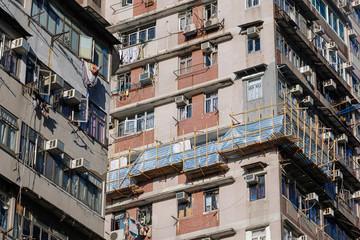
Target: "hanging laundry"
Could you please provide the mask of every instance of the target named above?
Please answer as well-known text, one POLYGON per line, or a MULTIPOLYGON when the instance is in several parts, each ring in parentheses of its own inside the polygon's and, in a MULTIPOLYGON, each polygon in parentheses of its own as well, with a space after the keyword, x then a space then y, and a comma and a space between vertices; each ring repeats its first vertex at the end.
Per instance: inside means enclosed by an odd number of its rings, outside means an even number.
POLYGON ((122 52, 122 63, 125 64, 129 63, 130 59, 130 53, 129 48, 125 48, 127 49, 123 49, 122 52))
POLYGON ((135 219, 130 217, 128 221, 129 227, 129 231, 133 234, 137 236, 135 236, 136 238, 139 233, 138 225, 138 221, 135 219))
POLYGON ((139 59, 140 47, 140 45, 136 45, 138 46, 134 46, 129 49, 130 53, 130 57, 129 61, 130 63, 135 61, 139 59))
POLYGON ((98 74, 101 67, 100 68, 94 64, 88 62, 84 60, 82 60, 82 79, 84 86, 87 90, 88 91, 93 87, 95 86, 98 80, 98 74))

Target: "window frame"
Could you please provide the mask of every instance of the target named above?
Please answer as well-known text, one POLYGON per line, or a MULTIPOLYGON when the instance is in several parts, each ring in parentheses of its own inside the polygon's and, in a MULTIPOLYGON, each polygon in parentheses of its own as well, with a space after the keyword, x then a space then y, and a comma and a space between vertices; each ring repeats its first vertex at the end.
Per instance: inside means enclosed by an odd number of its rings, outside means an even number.
POLYGON ((146 111, 139 113, 138 113, 129 117, 129 116, 123 119, 119 120, 118 119, 117 130, 117 135, 118 137, 122 137, 134 134, 140 132, 150 130, 154 128, 155 123, 155 119, 154 110, 148 110, 150 111, 146 111), (134 127, 132 129, 128 129, 127 125, 130 125, 131 123, 134 127), (152 122, 152 126, 148 128, 148 121, 152 122), (138 126, 139 122, 140 123, 142 127, 139 131, 138 126), (149 121, 149 116, 153 120, 149 121))
POLYGON ((210 113, 216 111, 218 111, 218 91, 210 93, 206 94, 205 93, 204 108, 204 112, 205 114, 210 113), (210 101, 209 108, 209 110, 207 110, 207 102, 210 101))
POLYGON ((209 3, 205 5, 204 4, 203 10, 204 14, 203 12, 204 21, 210 20, 216 18, 217 18, 218 6, 218 4, 216 0, 215 2, 209 3), (210 16, 208 16, 208 14, 210 11, 210 16))
POLYGON ((123 46, 121 47, 129 47, 134 46, 143 42, 147 42, 156 39, 156 23, 151 23, 153 24, 147 24, 146 26, 140 27, 126 33, 122 34, 122 38, 124 39, 123 46), (149 37, 149 32, 152 30, 154 30, 154 36, 150 38, 149 37), (141 35, 144 31, 145 33, 145 40, 141 38, 140 40, 141 35), (135 37, 135 39, 132 39, 132 37, 135 37))
POLYGON ((219 208, 219 188, 215 188, 217 189, 213 189, 204 191, 203 195, 204 197, 204 210, 203 208, 204 213, 212 212, 213 211, 217 211, 219 208), (210 199, 211 203, 210 202, 211 208, 210 210, 208 207, 209 201, 207 204, 207 200, 210 199))
POLYGON ((265 179, 265 174, 258 174, 260 175, 256 175, 257 180, 258 179, 256 183, 248 184, 249 192, 249 199, 251 202, 254 201, 261 199, 265 199, 266 198, 265 179), (253 196, 256 198, 253 198, 252 191, 254 191, 256 192, 256 196, 253 196), (263 194, 261 191, 262 187, 263 189, 263 194))
POLYGON ((263 98, 263 91, 262 87, 263 85, 262 76, 260 77, 253 78, 248 80, 246 84, 247 84, 246 90, 247 92, 247 100, 248 102, 259 99, 263 98), (260 93, 256 91, 259 85, 261 86, 259 92, 260 90, 260 93), (252 87, 254 88, 253 92, 254 92, 253 94, 250 92, 252 87), (254 97, 251 96, 254 95, 254 97), (260 83, 257 83, 258 82, 260 83))
POLYGON ((150 219, 150 221, 148 222, 144 221, 146 225, 151 226, 152 224, 152 204, 147 204, 149 205, 142 206, 137 209, 137 215, 136 219, 141 223, 142 219, 140 218, 145 218, 145 220, 148 216, 150 219), (147 215, 150 214, 150 216, 147 215))
POLYGON ((254 37, 248 36, 247 34, 247 54, 250 54, 261 50, 261 40, 260 36, 254 37))
POLYGON ((246 8, 251 8, 255 7, 260 6, 260 0, 247 0, 245 1, 246 5, 246 8))
POLYGON ((0 65, 11 75, 18 79, 19 78, 20 62, 21 57, 15 52, 11 49, 12 39, 12 38, 3 32, 0 32, 0 65))
POLYGON ((178 201, 177 208, 177 214, 178 218, 183 218, 188 217, 193 215, 192 202, 192 195, 190 192, 188 195, 188 201, 184 202, 182 202, 178 201), (180 216, 180 211, 184 211, 184 215, 182 216, 180 216))
POLYGON ((218 64, 218 47, 217 45, 213 45, 211 49, 211 52, 208 53, 204 53, 204 66, 207 67, 209 67, 218 64))
MULTIPOLYGON (((19 130, 18 125, 18 118, 14 115, 1 106, 0 107, 0 129, 1 131, 1 126, 4 126, 4 131, 3 129, 4 134, 3 143, 1 137, 0 140, 0 145, 8 149, 13 153, 15 153, 16 148, 17 144, 16 143, 18 131, 19 130), (11 121, 8 121, 10 117, 11 121), (13 132, 13 136, 11 136, 12 134, 13 132), (11 138, 10 140, 8 139, 11 138)), ((0 131, 0 138, 1 136, 2 135, 0 131)))
POLYGON ((185 26, 186 26, 192 23, 193 22, 192 19, 192 10, 187 10, 187 11, 179 13, 178 17, 179 25, 179 31, 184 31, 185 26), (183 26, 182 21, 184 21, 184 25, 183 26))
POLYGON ((192 66, 193 68, 192 61, 192 54, 187 54, 189 55, 180 56, 179 59, 179 73, 180 75, 187 74, 192 72, 192 66), (182 68, 182 66, 183 65, 186 67, 182 68))
POLYGON ((184 106, 179 106, 178 109, 178 117, 179 121, 181 121, 187 119, 192 118, 192 98, 191 98, 187 100, 187 104, 184 106))

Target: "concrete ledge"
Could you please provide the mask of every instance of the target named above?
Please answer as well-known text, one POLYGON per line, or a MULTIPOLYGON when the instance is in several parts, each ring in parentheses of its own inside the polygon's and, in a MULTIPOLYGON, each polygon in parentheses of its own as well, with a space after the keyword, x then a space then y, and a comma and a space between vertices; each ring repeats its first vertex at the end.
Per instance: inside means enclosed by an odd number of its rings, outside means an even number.
POLYGON ((170 103, 170 102, 174 102, 174 98, 179 95, 185 95, 188 97, 201 93, 210 92, 216 89, 230 85, 234 83, 235 74, 233 74, 228 76, 216 79, 202 83, 173 92, 152 98, 144 100, 111 110, 110 115, 116 118, 124 117, 135 112, 135 111, 139 112, 144 111, 150 108, 170 103))
POLYGON ((177 185, 173 187, 165 189, 162 191, 157 193, 149 192, 144 194, 137 198, 132 198, 109 205, 106 209, 106 213, 111 213, 115 211, 125 210, 127 209, 136 207, 144 205, 155 202, 163 201, 167 199, 174 198, 176 197, 176 193, 182 191, 191 192, 195 192, 203 189, 204 188, 211 188, 234 183, 235 181, 234 177, 230 176, 226 177, 218 177, 218 176, 211 179, 206 179, 195 181, 194 180, 194 184, 190 184, 192 183, 187 184, 177 185))

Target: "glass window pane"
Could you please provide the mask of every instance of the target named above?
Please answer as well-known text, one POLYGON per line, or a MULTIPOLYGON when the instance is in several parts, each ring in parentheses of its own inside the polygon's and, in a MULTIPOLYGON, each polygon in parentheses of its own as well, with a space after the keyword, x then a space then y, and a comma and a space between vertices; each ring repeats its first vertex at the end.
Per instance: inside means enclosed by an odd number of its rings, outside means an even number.
POLYGON ((155 27, 151 28, 149 28, 148 31, 148 40, 155 39, 155 27))
POLYGON ((37 225, 33 225, 32 240, 40 240, 40 234, 41 230, 37 225))
POLYGON ((48 25, 48 31, 52 34, 54 35, 55 34, 55 30, 57 17, 54 11, 50 10, 49 12, 48 25))
POLYGON ((61 187, 61 182, 62 184, 61 180, 62 170, 62 163, 58 160, 56 160, 55 163, 54 178, 54 180, 55 184, 56 184, 61 187))
POLYGON ((93 41, 91 37, 89 37, 81 35, 80 38, 80 47, 79 56, 85 59, 91 60, 92 54, 92 45, 93 41))
POLYGON ((42 240, 48 240, 49 236, 49 234, 47 232, 43 231, 42 230, 41 239, 42 240))
POLYGON ((86 181, 82 178, 80 178, 79 185, 79 194, 78 199, 82 201, 86 200, 85 199, 85 191, 86 181))
POLYGON ((70 33, 72 33, 71 36, 71 46, 72 50, 76 53, 78 53, 79 49, 79 34, 75 31, 74 30, 70 33))
POLYGON ((79 177, 75 174, 72 174, 71 177, 71 190, 70 192, 72 196, 77 197, 78 193, 78 181, 79 177))
POLYGON ((30 236, 31 221, 24 217, 23 219, 22 234, 26 236, 26 237, 30 236))
POLYGON ((142 30, 144 31, 140 31, 139 34, 139 39, 144 41, 148 40, 146 38, 146 30, 142 30))
POLYGON ((47 21, 48 13, 47 0, 44 0, 44 2, 43 0, 41 4, 40 2, 40 12, 44 12, 41 14, 40 15, 40 24, 45 28, 47 28, 47 21))
POLYGON ((45 177, 52 181, 53 179, 53 173, 54 159, 49 155, 51 154, 47 154, 46 162, 45 173, 45 177))

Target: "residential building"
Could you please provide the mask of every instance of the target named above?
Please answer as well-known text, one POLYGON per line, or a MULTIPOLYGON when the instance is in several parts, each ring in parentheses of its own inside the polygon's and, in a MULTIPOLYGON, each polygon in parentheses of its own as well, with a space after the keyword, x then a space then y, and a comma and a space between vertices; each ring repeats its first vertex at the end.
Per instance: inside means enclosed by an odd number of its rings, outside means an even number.
POLYGON ((107 149, 109 101, 111 66, 113 45, 119 42, 106 29, 102 20, 95 19, 75 1, 37 0, 14 1, 6 0, 0 2, 0 165, 0 239, 36 239, 40 240, 71 239, 104 239, 104 226, 105 182, 108 153, 107 149))
POLYGON ((112 25, 106 28, 119 39, 120 64, 111 82, 111 114, 113 121, 110 131, 109 162, 106 190, 107 194, 105 239, 130 239, 139 234, 141 239, 235 239, 256 240, 263 239, 356 239, 360 238, 359 211, 360 188, 359 175, 359 88, 360 66, 358 50, 360 27, 360 1, 314 0, 243 0, 237 1, 229 0, 135 1, 108 1, 104 16, 112 25))

